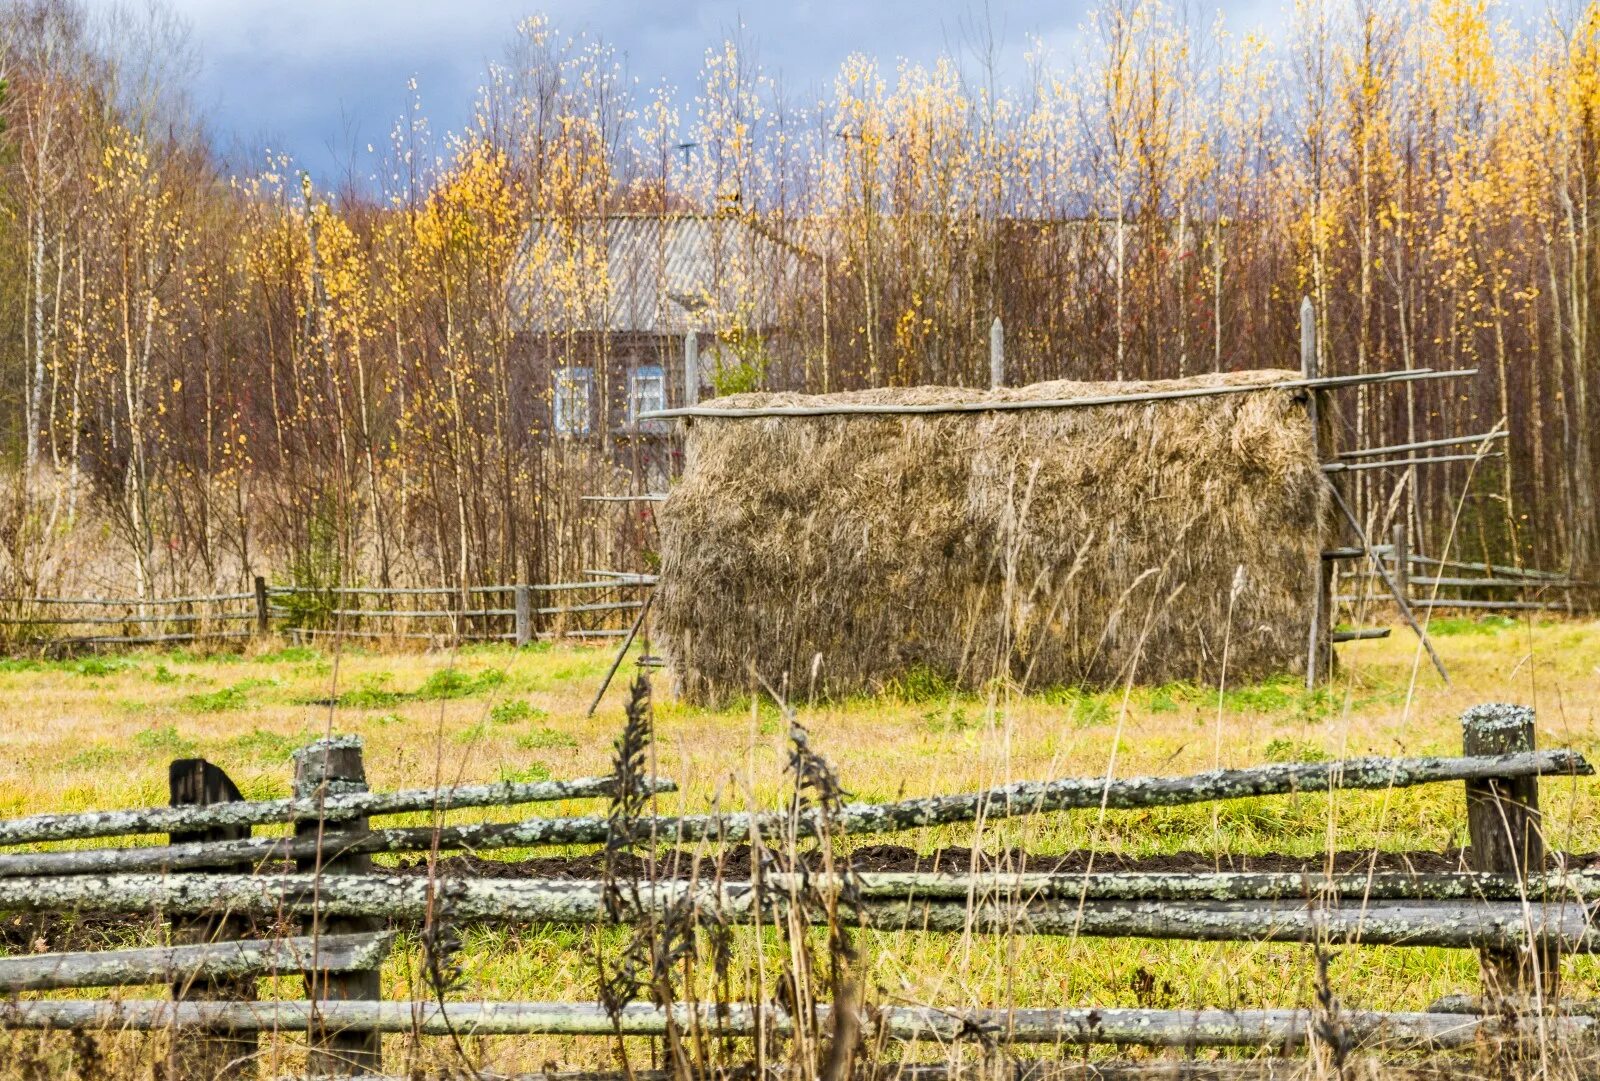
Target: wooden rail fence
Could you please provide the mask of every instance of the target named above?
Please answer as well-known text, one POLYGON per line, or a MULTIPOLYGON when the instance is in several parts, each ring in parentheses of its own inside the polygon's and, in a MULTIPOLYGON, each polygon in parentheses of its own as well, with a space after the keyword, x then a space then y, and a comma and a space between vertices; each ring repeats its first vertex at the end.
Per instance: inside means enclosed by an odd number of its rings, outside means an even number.
POLYGON ((14 641, 59 649, 85 646, 167 644, 249 638, 276 632, 299 638, 330 636, 447 643, 465 641, 506 641, 522 646, 542 638, 619 638, 628 634, 628 621, 641 610, 656 579, 650 575, 592 570, 589 580, 559 583, 407 588, 345 586, 322 588, 271 585, 258 576, 252 591, 163 598, 45 597, 0 598, 0 631, 14 641))
MULTIPOLYGON (((748 881, 667 878, 628 898, 601 881, 431 877, 374 870, 371 854, 608 842, 614 817, 532 818, 510 824, 378 829, 369 816, 617 795, 615 777, 373 793, 365 789, 360 741, 334 737, 296 751, 292 798, 246 801, 216 765, 192 758, 173 762, 171 807, 40 815, 0 823, 3 846, 164 832, 169 843, 0 854, 0 913, 162 914, 174 941, 157 947, 0 957, 0 992, 35 996, 0 1001, 0 1025, 14 1028, 164 1030, 183 1032, 169 1065, 175 1078, 236 1076, 264 1033, 306 1033, 312 1075, 379 1073, 384 1065, 383 1034, 649 1036, 689 1030, 730 1037, 788 1033, 799 1020, 777 1002, 633 1004, 612 1011, 596 1002, 384 1000, 377 974, 395 926, 415 925, 448 906, 450 919, 582 925, 636 921, 688 906, 732 926, 780 916, 802 888, 834 892, 866 926, 892 931, 1308 943, 1318 946, 1427 946, 1478 951, 1484 976, 1476 993, 1418 1013, 1342 1009, 1334 1020, 1316 1008, 1167 1009, 886 1006, 851 1016, 870 1040, 1257 1049, 1283 1054, 1326 1044, 1336 1023, 1341 1050, 1448 1053, 1494 1045, 1513 1067, 1534 1039, 1591 1048, 1600 1035, 1592 1010, 1555 1011, 1559 955, 1600 949, 1588 900, 1600 895, 1600 871, 1563 867, 1544 852, 1538 778, 1593 775, 1578 753, 1536 749, 1531 709, 1485 704, 1463 714, 1463 755, 1274 765, 1170 777, 1066 779, 787 815, 746 813, 634 819, 629 834, 675 843, 869 834, 1069 809, 1152 807, 1271 796, 1456 783, 1466 786, 1469 869, 1448 873, 857 872, 771 873, 748 881), (50 998, 49 991, 156 984, 170 986, 169 999, 50 998), (306 982, 303 1000, 255 1001, 256 977, 299 972, 306 982), (300 920, 299 931, 267 940, 251 934, 265 920, 300 920), (293 822, 293 837, 250 837, 254 825, 293 822)), ((1107 1073, 1059 1072, 1050 1076, 1162 1078, 1172 1062, 1106 1064, 1107 1073)), ((826 1004, 806 1025, 836 1022, 826 1004)), ((650 779, 645 788, 670 792, 672 783, 650 779)))

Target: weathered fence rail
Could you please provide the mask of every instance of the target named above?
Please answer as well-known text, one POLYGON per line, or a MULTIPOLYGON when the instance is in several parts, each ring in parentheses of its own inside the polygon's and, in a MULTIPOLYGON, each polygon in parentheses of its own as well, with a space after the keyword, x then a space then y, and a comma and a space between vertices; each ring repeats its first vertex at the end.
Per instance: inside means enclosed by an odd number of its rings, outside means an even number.
POLYGON ((622 637, 628 630, 619 620, 640 610, 657 579, 651 575, 592 570, 590 581, 417 588, 344 586, 321 588, 271 585, 258 577, 253 591, 177 597, 129 598, 44 596, 0 598, 0 632, 17 642, 60 648, 93 645, 133 645, 240 639, 274 632, 307 637, 327 636, 430 641, 507 641, 523 646, 541 638, 622 637), (564 601, 564 597, 591 593, 596 599, 564 601), (122 633, 103 633, 99 628, 118 628, 122 633))
POLYGON ((1412 609, 1479 611, 1542 611, 1571 613, 1596 597, 1593 585, 1551 572, 1499 564, 1437 559, 1410 550, 1407 527, 1402 523, 1393 527, 1390 543, 1370 547, 1325 551, 1325 558, 1339 562, 1370 557, 1382 563, 1382 570, 1357 563, 1340 576, 1346 591, 1336 594, 1335 601, 1352 609, 1385 605, 1392 599, 1386 586, 1391 583, 1412 609))
MULTIPOLYGON (((1600 893, 1600 870, 1563 867, 1543 852, 1538 778, 1594 773, 1575 752, 1534 749, 1532 712, 1491 705, 1464 714, 1464 755, 1279 765, 1170 777, 1031 781, 986 791, 784 815, 736 814, 631 818, 627 835, 666 844, 872 833, 1064 810, 1137 808, 1259 797, 1459 782, 1467 794, 1468 869, 1445 873, 850 872, 767 872, 749 882, 710 877, 660 878, 631 893, 604 881, 396 874, 365 863, 371 853, 611 842, 612 815, 384 830, 368 826, 370 815, 614 795, 615 778, 374 793, 364 791, 358 741, 321 741, 296 753, 296 796, 287 800, 243 801, 216 767, 193 759, 174 764, 174 775, 203 781, 194 806, 55 815, 0 822, 0 844, 27 844, 166 831, 168 845, 0 853, 0 912, 161 913, 178 929, 226 916, 216 939, 149 948, 0 958, 0 992, 168 984, 172 999, 35 998, 0 1002, 0 1027, 186 1031, 175 1076, 194 1078, 269 1032, 307 1033, 313 1074, 379 1073, 383 1066, 382 1034, 659 1036, 688 1029, 721 1037, 782 1036, 801 1024, 787 1006, 771 1002, 639 1003, 384 1000, 377 973, 394 927, 439 920, 582 925, 640 921, 656 927, 670 913, 705 913, 725 926, 771 923, 789 912, 825 922, 827 908, 792 908, 807 891, 833 895, 862 926, 893 932, 1168 939, 1478 950, 1485 975, 1479 994, 1427 1012, 1338 1011, 1339 1050, 1445 1053, 1560 1042, 1600 1048, 1600 1022, 1583 1008, 1557 1013, 1556 960, 1564 952, 1600 952, 1591 906, 1600 893), (287 971, 306 975, 305 999, 255 1002, 252 977, 287 971), (240 934, 251 916, 305 922, 302 933, 274 940, 240 934), (250 837, 253 825, 294 822, 293 837, 250 837)), ((1245 1048, 1284 1053, 1329 1041, 1328 1018, 1316 1009, 943 1008, 890 1005, 849 1015, 867 1038, 897 1041, 1245 1048)), ((824 1003, 803 1021, 814 1032, 840 1021, 824 1003)), ((1168 1076, 1160 1063, 1118 1077, 1168 1076)))

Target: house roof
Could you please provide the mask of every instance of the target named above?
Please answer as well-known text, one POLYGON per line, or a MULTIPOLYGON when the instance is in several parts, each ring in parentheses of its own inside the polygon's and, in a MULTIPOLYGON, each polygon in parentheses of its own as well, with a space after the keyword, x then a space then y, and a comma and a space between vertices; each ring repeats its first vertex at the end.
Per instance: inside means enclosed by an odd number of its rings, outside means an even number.
POLYGON ((679 334, 692 330, 713 331, 733 326, 767 330, 779 322, 779 290, 799 273, 800 250, 747 217, 672 214, 668 215, 622 215, 576 220, 538 219, 530 229, 520 259, 512 298, 523 330, 536 333, 570 330, 679 334))

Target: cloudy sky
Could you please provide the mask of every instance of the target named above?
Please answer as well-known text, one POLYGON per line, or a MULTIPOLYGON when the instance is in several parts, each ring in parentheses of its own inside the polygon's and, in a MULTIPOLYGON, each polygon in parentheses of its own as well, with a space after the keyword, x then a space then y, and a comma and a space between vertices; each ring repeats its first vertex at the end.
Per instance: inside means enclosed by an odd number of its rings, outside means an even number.
MULTIPOLYGON (((407 80, 416 76, 426 112, 437 129, 460 126, 488 62, 501 59, 520 18, 542 12, 561 33, 585 32, 612 45, 625 60, 629 77, 651 86, 665 79, 683 95, 692 95, 705 49, 742 24, 762 66, 798 94, 828 83, 843 58, 855 50, 869 53, 891 68, 900 57, 921 61, 972 47, 985 25, 991 27, 1006 67, 1018 68, 1030 40, 1039 36, 1055 51, 1071 54, 1090 0, 950 0, 759 0, 755 3, 669 0, 167 0, 189 24, 201 62, 193 92, 221 149, 238 146, 287 150, 324 183, 339 183, 352 159, 363 172, 365 145, 383 142, 408 102, 407 80)), ((1230 0, 1229 7, 1249 14, 1275 6, 1275 0, 1230 0)))

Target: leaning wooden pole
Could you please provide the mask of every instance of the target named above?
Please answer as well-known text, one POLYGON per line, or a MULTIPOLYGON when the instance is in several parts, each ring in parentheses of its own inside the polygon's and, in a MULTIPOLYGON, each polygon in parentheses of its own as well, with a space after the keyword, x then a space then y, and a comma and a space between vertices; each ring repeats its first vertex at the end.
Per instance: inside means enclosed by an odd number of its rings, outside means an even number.
POLYGON ((631 626, 587 710, 586 717, 592 717, 621 664, 632 645, 646 619, 655 594, 653 590, 645 599, 636 618, 631 626))

